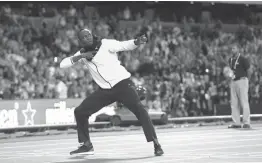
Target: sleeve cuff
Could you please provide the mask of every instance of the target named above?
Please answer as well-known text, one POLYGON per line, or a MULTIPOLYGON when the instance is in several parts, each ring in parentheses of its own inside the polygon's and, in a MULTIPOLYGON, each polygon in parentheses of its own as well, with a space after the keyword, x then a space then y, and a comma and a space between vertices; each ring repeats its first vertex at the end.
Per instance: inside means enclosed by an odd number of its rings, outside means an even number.
POLYGON ((70 60, 72 64, 74 64, 73 59, 73 57, 70 57, 70 60))

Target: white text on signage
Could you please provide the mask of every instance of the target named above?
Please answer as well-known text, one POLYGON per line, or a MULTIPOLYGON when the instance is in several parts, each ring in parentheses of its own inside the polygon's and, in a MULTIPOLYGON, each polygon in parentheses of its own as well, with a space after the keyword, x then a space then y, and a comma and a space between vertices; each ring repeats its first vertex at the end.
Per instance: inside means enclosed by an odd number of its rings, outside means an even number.
POLYGON ((17 110, 13 109, 9 110, 3 109, 5 110, 0 110, 0 128, 10 127, 14 127, 18 126, 18 117, 17 110))
POLYGON ((61 101, 59 102, 54 104, 54 108, 48 108, 46 111, 46 124, 71 124, 75 122, 74 115, 74 109, 76 108, 66 108, 66 103, 65 101, 61 101))

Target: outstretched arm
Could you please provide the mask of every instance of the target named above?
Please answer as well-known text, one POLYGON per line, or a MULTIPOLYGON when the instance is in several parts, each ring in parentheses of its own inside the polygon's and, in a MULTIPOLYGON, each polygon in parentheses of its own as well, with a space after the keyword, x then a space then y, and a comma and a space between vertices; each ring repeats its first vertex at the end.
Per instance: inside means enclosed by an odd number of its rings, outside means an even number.
POLYGON ((139 46, 139 45, 144 44, 146 43, 147 39, 144 35, 139 37, 138 38, 126 41, 120 41, 114 40, 110 40, 109 49, 109 51, 114 53, 115 52, 126 51, 133 50, 139 46))
POLYGON ((86 58, 88 60, 94 56, 92 55, 94 55, 92 51, 88 52, 86 52, 82 49, 76 53, 72 56, 64 58, 60 63, 60 68, 66 68, 70 67, 79 61, 83 58, 86 58))
POLYGON ((60 68, 66 68, 70 67, 80 60, 82 57, 80 51, 79 51, 72 56, 67 57, 63 59, 60 63, 60 68))

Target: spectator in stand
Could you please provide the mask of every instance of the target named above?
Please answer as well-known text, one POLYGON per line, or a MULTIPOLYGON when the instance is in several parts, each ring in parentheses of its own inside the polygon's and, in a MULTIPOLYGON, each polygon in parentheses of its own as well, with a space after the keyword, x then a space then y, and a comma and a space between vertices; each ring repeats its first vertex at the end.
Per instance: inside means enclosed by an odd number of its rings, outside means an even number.
POLYGON ((81 90, 81 89, 79 85, 77 80, 74 80, 70 86, 69 85, 68 93, 68 97, 71 98, 78 98, 82 96, 80 94, 81 90))
POLYGON ((215 115, 216 111, 216 106, 218 103, 218 95, 217 88, 213 81, 211 81, 210 84, 210 86, 208 90, 208 93, 211 99, 211 109, 212 115, 215 115))
POLYGON ((131 12, 129 8, 127 7, 126 7, 123 13, 123 18, 126 20, 130 20, 131 18, 131 12))
POLYGON ((57 76, 56 79, 57 79, 55 87, 56 94, 56 98, 62 99, 66 99, 68 96, 68 90, 67 86, 63 81, 61 76, 57 76))

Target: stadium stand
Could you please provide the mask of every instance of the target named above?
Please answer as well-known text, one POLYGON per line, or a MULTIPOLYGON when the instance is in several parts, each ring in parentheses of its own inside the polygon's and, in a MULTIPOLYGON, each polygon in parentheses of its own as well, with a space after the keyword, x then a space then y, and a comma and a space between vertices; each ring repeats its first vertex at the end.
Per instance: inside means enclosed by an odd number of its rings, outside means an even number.
POLYGON ((124 40, 132 38, 138 33, 144 30, 150 39, 149 43, 133 52, 125 52, 119 54, 121 61, 133 75, 134 82, 138 85, 144 85, 147 89, 147 103, 149 108, 161 108, 172 116, 177 117, 216 115, 218 106, 229 105, 229 87, 223 75, 223 69, 226 65, 230 53, 229 46, 236 41, 241 44, 243 53, 249 58, 252 63, 250 81, 250 103, 255 104, 261 104, 262 92, 261 86, 262 82, 261 74, 262 70, 262 30, 255 27, 261 24, 259 16, 250 13, 253 6, 236 5, 234 12, 230 9, 230 4, 208 4, 204 5, 183 3, 179 4, 174 3, 174 8, 169 8, 162 2, 152 2, 142 3, 138 6, 133 2, 128 4, 119 2, 119 6, 105 3, 89 3, 84 5, 80 2, 62 4, 55 2, 47 4, 35 3, 13 2, 8 5, 1 2, 2 6, 0 17, 0 76, 0 99, 61 98, 79 98, 84 97, 97 88, 86 71, 76 66, 65 71, 58 68, 58 64, 64 56, 74 53, 77 49, 78 43, 76 39, 76 33, 80 28, 89 27, 101 37, 113 38, 124 40), (217 12, 222 8, 224 12, 217 12))

